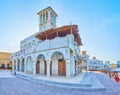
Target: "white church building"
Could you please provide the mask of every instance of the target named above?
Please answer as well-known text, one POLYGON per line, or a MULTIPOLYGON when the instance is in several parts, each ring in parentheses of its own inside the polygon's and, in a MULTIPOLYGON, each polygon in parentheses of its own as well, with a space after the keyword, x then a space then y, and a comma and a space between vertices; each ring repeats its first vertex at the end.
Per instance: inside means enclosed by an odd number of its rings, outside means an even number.
POLYGON ((57 14, 51 7, 48 7, 44 9, 37 13, 39 17, 39 32, 36 33, 28 37, 20 42, 20 50, 12 54, 12 71, 16 71, 23 72, 27 74, 39 75, 54 76, 64 76, 68 78, 69 78, 76 75, 76 66, 80 61, 78 57, 78 56, 81 57, 81 53, 80 48, 79 48, 82 44, 77 25, 67 25, 59 27, 56 27, 56 19, 58 15, 57 14))

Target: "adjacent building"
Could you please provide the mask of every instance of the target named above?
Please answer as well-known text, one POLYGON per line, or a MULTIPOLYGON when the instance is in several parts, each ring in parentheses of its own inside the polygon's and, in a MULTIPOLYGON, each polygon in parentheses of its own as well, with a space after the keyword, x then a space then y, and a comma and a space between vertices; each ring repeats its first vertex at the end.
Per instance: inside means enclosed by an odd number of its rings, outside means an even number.
POLYGON ((97 57, 93 57, 93 58, 87 60, 87 65, 89 70, 97 70, 95 71, 100 70, 104 70, 104 66, 103 61, 101 61, 97 59, 95 58, 97 57))
POLYGON ((6 68, 11 69, 12 67, 12 53, 4 52, 0 52, 0 68, 5 69, 6 68))
POLYGON ((56 27, 56 19, 58 15, 57 14, 51 7, 48 7, 44 9, 37 13, 39 17, 39 32, 32 35, 28 37, 20 42, 20 50, 12 54, 12 62, 13 70, 24 72, 27 74, 32 74, 36 75, 37 74, 41 75, 54 76, 65 76, 68 78, 72 77, 70 76, 75 76, 77 71, 76 66, 77 68, 77 63, 80 63, 82 59, 80 52, 81 54, 80 48, 79 48, 82 44, 77 25, 65 25, 60 27, 56 27))
POLYGON ((113 69, 117 68, 117 64, 113 63, 112 64, 112 68, 115 68, 113 69))
POLYGON ((112 63, 111 65, 110 61, 105 61, 105 63, 104 64, 106 69, 112 68, 112 63))
POLYGON ((120 68, 120 61, 117 61, 117 68, 120 68))

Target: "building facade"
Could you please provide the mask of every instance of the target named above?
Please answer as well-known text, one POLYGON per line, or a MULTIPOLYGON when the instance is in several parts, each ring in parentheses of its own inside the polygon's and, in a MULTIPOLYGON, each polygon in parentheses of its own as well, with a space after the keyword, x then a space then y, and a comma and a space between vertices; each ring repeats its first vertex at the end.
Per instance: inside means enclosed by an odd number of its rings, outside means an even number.
POLYGON ((117 68, 120 68, 120 60, 118 61, 117 62, 117 68))
POLYGON ((111 65, 110 61, 105 61, 104 64, 106 69, 108 69, 112 68, 112 63, 111 65))
POLYGON ((2 52, 0 52, 0 68, 4 69, 7 68, 9 69, 12 68, 12 53, 2 52))
POLYGON ((88 59, 87 61, 87 65, 89 70, 97 70, 95 71, 100 70, 104 70, 105 68, 103 63, 104 62, 97 59, 94 57, 92 59, 88 59))
POLYGON ((11 70, 21 71, 26 73, 27 74, 32 74, 36 75, 37 74, 51 76, 65 76, 68 78, 75 75, 76 73, 76 62, 80 61, 81 60, 76 60, 77 58, 75 57, 79 56, 80 58, 80 51, 79 46, 83 45, 82 44, 81 39, 78 33, 78 26, 76 25, 67 25, 60 27, 56 27, 56 17, 58 16, 55 12, 51 7, 49 7, 45 9, 39 12, 38 11, 39 21, 39 32, 32 35, 25 39, 20 42, 20 51, 13 53, 12 57, 13 69, 11 70))
POLYGON ((117 68, 117 64, 113 63, 112 64, 112 68, 115 68, 113 69, 117 68))

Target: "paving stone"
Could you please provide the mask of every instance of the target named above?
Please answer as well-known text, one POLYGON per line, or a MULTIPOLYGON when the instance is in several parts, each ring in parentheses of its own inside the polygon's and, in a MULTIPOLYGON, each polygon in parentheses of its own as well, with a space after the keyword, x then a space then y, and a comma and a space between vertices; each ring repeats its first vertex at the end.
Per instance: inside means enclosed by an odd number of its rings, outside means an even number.
MULTIPOLYGON (((7 77, 7 76, 3 78, 0 78, 0 95, 120 95, 120 89, 119 91, 120 85, 120 83, 117 83, 113 80, 115 79, 111 79, 108 77, 109 76, 104 74, 98 73, 94 73, 95 75, 106 88, 106 90, 104 91, 81 91, 77 90, 73 89, 75 90, 70 89, 57 87, 44 85, 40 84, 36 84, 36 83, 21 79, 22 78, 12 77, 7 77)), ((6 71, 8 72, 1 71, 0 71, 2 74, 2 72, 7 75, 8 75, 9 72, 10 75, 10 72, 6 71)), ((0 75, 1 77, 1 74, 0 75)))

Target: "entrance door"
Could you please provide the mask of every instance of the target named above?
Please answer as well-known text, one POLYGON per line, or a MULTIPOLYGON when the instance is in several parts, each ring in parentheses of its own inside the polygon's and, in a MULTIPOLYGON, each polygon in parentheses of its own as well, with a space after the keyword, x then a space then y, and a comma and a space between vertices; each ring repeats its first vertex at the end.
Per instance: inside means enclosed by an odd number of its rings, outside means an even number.
POLYGON ((7 69, 9 69, 9 62, 7 65, 7 69))
POLYGON ((44 73, 46 76, 47 70, 46 72, 47 68, 46 61, 44 61, 44 73))
POLYGON ((22 63, 22 67, 20 68, 22 68, 22 72, 24 72, 24 63, 22 63))
POLYGON ((5 65, 3 64, 1 65, 2 69, 5 69, 5 65))
POLYGON ((18 63, 18 72, 20 69, 20 63, 18 63))
POLYGON ((52 75, 52 62, 51 60, 50 67, 50 75, 52 75))
POLYGON ((62 75, 65 76, 66 74, 66 65, 65 61, 58 61, 58 75, 62 75))
POLYGON ((38 61, 36 65, 36 73, 39 74, 40 72, 39 67, 40 69, 40 62, 38 61))
POLYGON ((77 68, 76 62, 75 60, 75 74, 77 73, 76 66, 77 68))

